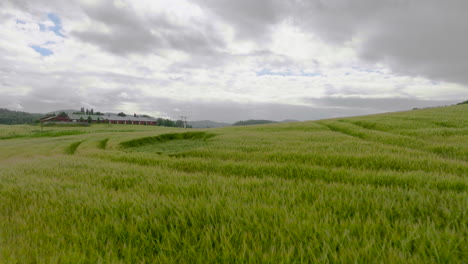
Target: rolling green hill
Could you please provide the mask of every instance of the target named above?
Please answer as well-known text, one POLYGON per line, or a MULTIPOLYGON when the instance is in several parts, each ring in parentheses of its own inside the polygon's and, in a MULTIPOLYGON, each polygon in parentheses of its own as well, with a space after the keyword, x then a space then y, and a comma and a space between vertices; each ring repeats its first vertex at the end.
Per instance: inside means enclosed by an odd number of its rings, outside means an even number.
POLYGON ((123 125, 94 125, 90 127, 51 127, 42 132, 35 125, 0 126, 0 263, 242 263, 246 262, 283 263, 468 263, 468 104, 454 106, 368 116, 305 122, 229 127, 205 130, 123 125))

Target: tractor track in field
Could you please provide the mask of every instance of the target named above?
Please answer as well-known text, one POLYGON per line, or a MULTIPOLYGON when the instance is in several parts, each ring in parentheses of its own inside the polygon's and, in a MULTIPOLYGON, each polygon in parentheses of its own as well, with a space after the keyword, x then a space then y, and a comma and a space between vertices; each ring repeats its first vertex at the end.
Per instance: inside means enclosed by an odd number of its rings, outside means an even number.
POLYGON ((403 171, 397 172, 389 168, 385 169, 377 169, 340 166, 334 167, 316 164, 309 165, 305 164, 289 164, 285 163, 281 164, 264 162, 253 164, 249 161, 235 162, 223 160, 208 160, 200 159, 197 161, 191 160, 177 159, 163 160, 156 157, 138 157, 125 155, 114 157, 107 154, 87 154, 93 159, 100 159, 108 162, 132 164, 137 166, 154 167, 160 168, 166 170, 172 170, 183 173, 194 174, 214 174, 226 177, 237 177, 256 178, 271 177, 289 180, 300 179, 314 181, 321 181, 327 183, 337 183, 353 185, 366 185, 370 184, 377 187, 391 187, 416 189, 424 186, 441 191, 453 191, 462 192, 466 191, 468 187, 460 177, 459 173, 451 174, 450 178, 442 179, 433 179, 429 182, 427 177, 435 178, 427 174, 432 172, 430 170, 422 171, 409 170, 409 168, 403 171), (406 177, 400 177, 400 173, 404 173, 406 177))
POLYGON ((442 158, 452 161, 457 162, 461 162, 465 165, 468 165, 465 158, 455 156, 455 157, 447 155, 444 152, 427 149, 426 146, 429 145, 426 141, 412 137, 404 135, 399 135, 385 131, 380 130, 372 129, 355 124, 351 122, 343 121, 335 121, 339 124, 345 124, 365 131, 352 131, 335 124, 329 124, 321 122, 316 122, 328 128, 332 131, 357 138, 364 141, 388 146, 397 147, 401 149, 405 149, 422 153, 435 155, 442 158), (374 139, 371 137, 378 137, 378 136, 382 137, 386 140, 378 139, 374 139))

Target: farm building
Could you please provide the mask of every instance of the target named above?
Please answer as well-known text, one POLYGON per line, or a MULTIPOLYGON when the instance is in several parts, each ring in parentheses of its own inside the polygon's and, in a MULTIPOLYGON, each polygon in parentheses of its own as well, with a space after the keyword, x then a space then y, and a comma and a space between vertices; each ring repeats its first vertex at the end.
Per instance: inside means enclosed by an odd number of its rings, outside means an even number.
POLYGON ((156 119, 149 117, 138 116, 136 115, 121 116, 114 114, 103 114, 99 115, 83 114, 68 112, 67 116, 63 116, 59 115, 45 117, 39 120, 44 123, 68 122, 84 122, 99 123, 122 124, 150 125, 157 125, 156 119))
POLYGON ((87 122, 89 117, 93 123, 99 123, 122 124, 126 124, 149 125, 157 125, 156 119, 149 117, 141 117, 136 115, 130 116, 132 115, 126 116, 119 116, 114 114, 94 115, 79 114, 69 113, 68 115, 72 122, 87 122))
POLYGON ((45 117, 40 119, 40 122, 72 122, 72 120, 67 116, 47 116, 45 117))

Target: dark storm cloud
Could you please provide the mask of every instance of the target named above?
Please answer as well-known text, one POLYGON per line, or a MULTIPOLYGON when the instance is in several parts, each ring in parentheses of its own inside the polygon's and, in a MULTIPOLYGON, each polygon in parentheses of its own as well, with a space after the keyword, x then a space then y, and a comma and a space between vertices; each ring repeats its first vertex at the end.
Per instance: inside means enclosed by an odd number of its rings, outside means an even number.
POLYGON ((151 53, 161 53, 166 49, 173 49, 185 52, 189 54, 203 55, 207 56, 217 54, 224 46, 224 42, 218 33, 208 25, 201 24, 194 20, 191 27, 184 27, 173 23, 165 15, 161 14, 148 18, 140 16, 130 7, 121 8, 114 5, 112 1, 104 1, 97 5, 82 7, 86 15, 95 23, 101 23, 107 27, 108 31, 104 32, 92 29, 85 31, 75 31, 71 33, 83 41, 91 43, 98 46, 107 51, 117 54, 121 54, 138 53, 142 54, 151 53))

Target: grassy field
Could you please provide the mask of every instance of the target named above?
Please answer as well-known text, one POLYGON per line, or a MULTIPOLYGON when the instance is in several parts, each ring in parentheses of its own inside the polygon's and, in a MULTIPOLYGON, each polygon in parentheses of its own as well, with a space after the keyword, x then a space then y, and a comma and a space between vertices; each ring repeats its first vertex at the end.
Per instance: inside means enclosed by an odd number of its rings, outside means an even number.
POLYGON ((45 127, 43 132, 36 126, 0 126, 0 263, 318 263, 468 263, 468 122, 468 105, 454 106, 360 117, 304 122, 200 130, 124 125, 94 125, 90 127, 45 127))

